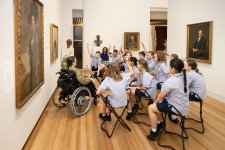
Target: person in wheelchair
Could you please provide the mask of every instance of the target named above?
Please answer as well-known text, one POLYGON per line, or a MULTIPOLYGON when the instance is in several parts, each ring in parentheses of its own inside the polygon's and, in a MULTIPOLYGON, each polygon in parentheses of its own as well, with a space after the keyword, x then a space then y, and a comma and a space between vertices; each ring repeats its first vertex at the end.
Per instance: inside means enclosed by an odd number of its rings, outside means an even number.
POLYGON ((152 71, 148 69, 148 64, 146 60, 145 59, 141 59, 137 61, 138 74, 137 81, 137 85, 134 87, 128 87, 132 89, 131 96, 131 105, 134 106, 132 110, 132 112, 128 112, 128 114, 126 118, 127 120, 131 120, 131 119, 135 114, 137 110, 136 105, 134 105, 136 97, 148 96, 146 94, 150 95, 150 99, 155 99, 156 95, 156 90, 157 92, 156 85, 156 80, 152 71), (147 93, 144 92, 146 91, 147 93))
MULTIPOLYGON (((112 107, 116 108, 126 106, 128 101, 128 97, 126 92, 127 82, 130 80, 133 75, 133 70, 128 62, 127 61, 127 65, 129 68, 129 73, 127 73, 121 74, 120 68, 118 64, 116 63, 112 63, 108 65, 108 71, 107 75, 104 80, 99 87, 96 93, 98 95, 106 91, 109 91, 109 94, 106 98, 112 106, 112 107)), ((108 115, 109 112, 107 112, 105 103, 104 105, 103 103, 103 109, 102 113, 99 114, 99 118, 103 120, 111 121, 111 116, 108 115)), ((128 105, 128 111, 130 110, 131 112, 131 106, 129 105, 130 103, 128 105)))
POLYGON ((82 84, 85 85, 91 82, 92 81, 94 80, 91 78, 91 72, 87 75, 84 74, 81 69, 76 68, 77 62, 75 57, 73 56, 71 56, 66 59, 68 69, 73 71, 76 75, 77 80, 82 84))
POLYGON ((184 116, 188 114, 189 110, 188 88, 189 83, 188 85, 186 74, 186 70, 184 68, 184 64, 182 60, 178 59, 174 59, 170 61, 170 73, 173 75, 168 79, 166 80, 162 86, 161 91, 157 97, 153 104, 152 104, 148 107, 149 117, 151 125, 151 129, 150 134, 146 137, 150 140, 155 140, 157 137, 160 130, 163 126, 162 117, 161 112, 166 112, 169 114, 173 114, 177 112, 173 109, 171 109, 171 105, 172 105, 184 116))

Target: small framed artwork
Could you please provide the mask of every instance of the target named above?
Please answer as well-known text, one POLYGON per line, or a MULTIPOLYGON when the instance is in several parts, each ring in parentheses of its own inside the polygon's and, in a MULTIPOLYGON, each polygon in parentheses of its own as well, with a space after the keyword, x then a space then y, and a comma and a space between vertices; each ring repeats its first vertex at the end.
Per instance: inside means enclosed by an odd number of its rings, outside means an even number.
POLYGON ((124 32, 124 48, 129 48, 129 50, 139 50, 140 48, 140 32, 124 32))
POLYGON ((187 53, 187 58, 191 58, 199 62, 201 62, 211 64, 212 45, 212 21, 208 22, 204 22, 200 23, 192 24, 187 25, 187 48, 186 55, 187 53))
POLYGON ((50 63, 52 64, 58 57, 58 26, 57 26, 53 24, 51 24, 50 27, 50 63))
POLYGON ((44 5, 38 0, 14 0, 15 35, 15 68, 16 90, 16 107, 21 108, 35 93, 44 83, 44 5))

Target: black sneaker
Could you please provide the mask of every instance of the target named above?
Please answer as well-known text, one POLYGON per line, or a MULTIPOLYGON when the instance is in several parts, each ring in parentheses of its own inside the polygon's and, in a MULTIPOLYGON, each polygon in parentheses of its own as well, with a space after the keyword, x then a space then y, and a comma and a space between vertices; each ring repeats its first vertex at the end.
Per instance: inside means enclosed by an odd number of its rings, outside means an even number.
POLYGON ((139 106, 137 105, 139 104, 134 104, 133 108, 132 109, 132 113, 134 114, 138 113, 139 106))
POLYGON ((174 123, 177 124, 179 123, 179 121, 176 117, 176 119, 172 119, 172 115, 170 114, 168 114, 169 119, 174 123))
POLYGON ((130 121, 134 115, 134 113, 132 112, 130 113, 128 113, 126 117, 126 120, 130 121))
POLYGON ((111 121, 111 116, 109 115, 110 116, 107 115, 103 116, 103 113, 100 113, 99 115, 100 116, 98 117, 104 121, 111 121))
POLYGON ((147 139, 151 140, 152 141, 156 140, 158 135, 158 132, 154 132, 150 131, 152 132, 148 135, 147 134, 147 139))
POLYGON ((159 123, 161 124, 157 124, 157 132, 159 132, 164 126, 164 122, 159 123))

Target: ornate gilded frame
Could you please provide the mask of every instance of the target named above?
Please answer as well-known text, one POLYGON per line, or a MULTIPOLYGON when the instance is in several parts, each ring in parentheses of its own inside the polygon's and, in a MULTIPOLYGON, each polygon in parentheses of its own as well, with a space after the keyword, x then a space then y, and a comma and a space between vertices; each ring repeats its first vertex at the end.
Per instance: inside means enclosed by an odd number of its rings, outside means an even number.
POLYGON ((23 17, 21 14, 21 1, 23 0, 14 0, 14 31, 15 49, 15 71, 16 89, 16 106, 17 108, 21 108, 34 94, 44 83, 44 5, 38 0, 33 0, 36 4, 37 2, 38 7, 41 7, 41 42, 42 40, 41 49, 42 56, 41 61, 42 68, 41 77, 41 81, 35 89, 29 93, 26 97, 22 99, 21 96, 21 92, 23 89, 23 87, 21 87, 21 74, 23 74, 23 73, 20 67, 21 67, 21 43, 23 42, 21 39, 21 18, 23 17))
MULTIPOLYGON (((197 62, 208 63, 206 64, 211 64, 212 50, 212 21, 208 21, 210 22, 204 22, 192 24, 188 24, 187 27, 187 43, 186 58, 190 58, 196 60, 197 62), (194 37, 196 40, 196 37, 191 36, 191 27, 193 31, 194 28, 198 28, 196 29, 201 30, 202 25, 203 26, 208 26, 208 31, 209 33, 207 35, 208 39, 207 44, 207 50, 208 58, 207 60, 199 58, 194 57, 196 58, 190 56, 191 45, 190 41, 192 40, 193 42, 194 37)), ((192 41, 192 46, 193 44, 193 43, 192 41)), ((204 34, 203 35, 204 37, 204 34)))
POLYGON ((54 25, 55 24, 50 24, 50 63, 52 64, 58 57, 58 26, 54 25), (57 48, 56 53, 56 58, 53 57, 53 43, 54 45, 53 40, 53 31, 54 27, 57 31, 57 46, 56 44, 57 48))

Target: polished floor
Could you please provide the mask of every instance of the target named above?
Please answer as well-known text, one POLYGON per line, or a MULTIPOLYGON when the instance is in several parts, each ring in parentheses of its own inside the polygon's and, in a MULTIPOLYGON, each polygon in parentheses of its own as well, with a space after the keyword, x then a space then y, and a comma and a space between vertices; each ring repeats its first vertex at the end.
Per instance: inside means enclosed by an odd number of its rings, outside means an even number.
MULTIPOLYGON (((48 104, 37 124, 24 147, 25 150, 33 149, 34 150, 52 149, 57 150, 136 150, 165 149, 160 147, 159 147, 156 141, 149 141, 146 137, 150 128, 142 124, 135 124, 135 123, 126 121, 132 131, 130 132, 121 125, 117 126, 114 135, 110 138, 107 137, 105 133, 101 130, 100 125, 102 121, 98 117, 98 115, 101 111, 101 106, 103 102, 100 99, 97 106, 92 105, 88 113, 80 117, 77 117, 72 114, 69 106, 59 109, 54 106, 51 101, 48 104)), ((185 141, 186 149, 195 150, 202 150, 206 149, 213 150, 225 150, 225 104, 222 103, 211 98, 207 98, 203 104, 203 114, 205 129, 205 134, 200 134, 192 130, 188 130, 189 139, 185 141)), ((175 136, 166 134, 166 135, 162 137, 162 142, 169 144, 177 149, 181 149, 181 139, 175 136)), ((198 118, 199 105, 197 104, 191 103, 190 112, 189 116, 191 117, 198 118)), ((167 120, 168 124, 168 128, 172 131, 180 131, 180 127, 167 120)), ((136 119, 144 121, 148 123, 149 121, 147 116, 139 115, 136 119)), ((112 122, 107 122, 106 127, 110 128, 112 123, 115 122, 115 117, 112 117, 112 122)), ((199 125, 193 122, 187 122, 187 125, 199 127, 199 125)), ((142 111, 147 111, 146 106, 142 111)), ((124 117, 126 116, 126 111, 124 117)))

